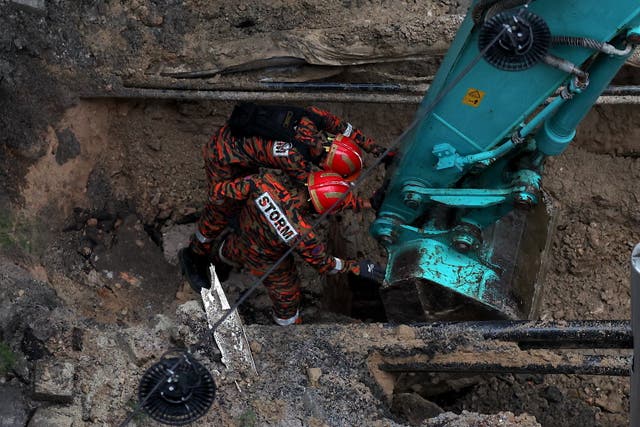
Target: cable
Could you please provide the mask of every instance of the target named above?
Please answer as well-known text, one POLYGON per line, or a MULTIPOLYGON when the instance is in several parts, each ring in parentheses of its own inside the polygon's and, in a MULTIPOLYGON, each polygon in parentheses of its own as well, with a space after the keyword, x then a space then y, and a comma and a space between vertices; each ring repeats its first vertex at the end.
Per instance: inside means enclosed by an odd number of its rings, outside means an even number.
MULTIPOLYGON (((173 373, 186 359, 186 354, 191 353, 193 349, 202 344, 205 340, 213 336, 214 332, 258 287, 295 249, 300 239, 310 233, 330 215, 354 189, 358 187, 384 160, 387 155, 396 150, 406 135, 429 114, 433 111, 438 104, 471 70, 482 58, 485 54, 502 36, 507 29, 504 27, 489 44, 473 58, 471 62, 447 85, 440 92, 436 97, 411 123, 395 140, 373 163, 370 167, 366 168, 346 192, 341 195, 328 210, 319 216, 317 220, 312 223, 310 229, 296 237, 289 248, 264 274, 251 285, 245 292, 209 330, 206 336, 187 348, 184 356, 174 364, 168 372, 173 373)), ((119 427, 125 427, 153 394, 170 376, 167 376, 154 387, 145 398, 136 407, 119 427)), ((533 0, 528 0, 526 4, 522 6, 518 13, 518 17, 526 9, 533 0)))

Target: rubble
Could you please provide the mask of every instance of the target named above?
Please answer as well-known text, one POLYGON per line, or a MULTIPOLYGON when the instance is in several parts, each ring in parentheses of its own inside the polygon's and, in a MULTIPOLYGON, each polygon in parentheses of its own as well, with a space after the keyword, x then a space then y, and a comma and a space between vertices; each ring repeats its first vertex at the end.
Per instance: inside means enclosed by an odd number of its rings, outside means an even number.
POLYGON ((10 3, 29 11, 33 12, 44 13, 46 12, 46 0, 10 0, 10 3))
POLYGON ((53 362, 47 361, 40 361, 35 365, 34 374, 34 388, 33 395, 34 399, 49 401, 53 402, 68 403, 72 402, 74 397, 74 383, 75 367, 73 363, 57 360, 53 362))

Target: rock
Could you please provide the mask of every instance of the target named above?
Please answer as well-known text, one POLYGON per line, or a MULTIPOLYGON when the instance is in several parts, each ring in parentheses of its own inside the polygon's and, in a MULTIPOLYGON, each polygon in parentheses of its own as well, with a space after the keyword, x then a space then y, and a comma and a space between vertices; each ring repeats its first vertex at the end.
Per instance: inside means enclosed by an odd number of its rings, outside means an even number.
POLYGON ((165 329, 162 317, 154 330, 150 331, 146 328, 133 327, 127 330, 129 336, 126 340, 129 353, 134 356, 135 362, 138 366, 142 366, 150 360, 158 358, 166 351, 169 335, 169 328, 165 329))
POLYGON ((191 345, 197 343, 204 334, 209 334, 209 330, 207 318, 204 310, 200 301, 196 300, 192 300, 178 306, 176 310, 176 321, 178 326, 175 336, 173 336, 174 340, 185 345, 191 345))
POLYGON ((547 401, 554 403, 558 403, 562 402, 563 398, 562 392, 555 386, 551 386, 547 387, 544 391, 542 395, 547 401))
POLYGON ((35 367, 34 378, 34 390, 33 399, 64 403, 69 403, 73 401, 73 396, 75 367, 72 363, 63 361, 55 360, 57 361, 45 361, 37 363, 35 367))
POLYGON ((399 325, 397 328, 396 333, 397 337, 402 340, 412 340, 416 338, 415 331, 414 329, 409 326, 405 325, 399 325))
POLYGON ((177 254, 179 250, 189 244, 190 237, 194 232, 195 228, 195 224, 185 224, 181 225, 175 225, 162 230, 162 235, 163 249, 165 258, 170 264, 177 265, 178 263, 177 254))
POLYGON ((250 342, 250 348, 253 353, 257 354, 261 353, 262 349, 262 345, 258 342, 254 340, 250 342))
POLYGON ((320 368, 314 367, 312 368, 308 368, 307 371, 307 375, 311 385, 313 386, 317 386, 319 379, 320 378, 322 374, 322 370, 320 368))
POLYGON ((415 393, 402 393, 398 394, 394 394, 392 405, 392 412, 396 413, 405 418, 412 425, 419 425, 425 420, 435 417, 444 412, 438 405, 426 399, 415 393))
POLYGON ((65 413, 64 408, 46 407, 41 407, 36 410, 27 427, 63 427, 72 426, 74 423, 74 418, 72 413, 65 413))
POLYGON ((0 427, 9 427, 22 426, 26 425, 28 418, 28 414, 26 406, 24 402, 21 389, 14 386, 4 384, 0 384, 0 427))
POLYGON ((600 397, 596 398, 594 402, 596 406, 600 407, 605 411, 611 413, 624 413, 626 410, 622 400, 619 395, 613 393, 600 397))
POLYGON ((154 10, 149 10, 144 6, 140 8, 142 12, 140 18, 144 25, 151 27, 158 27, 162 25, 164 21, 164 17, 154 10))
POLYGON ((41 13, 46 13, 46 0, 12 0, 9 2, 27 11, 41 13))
POLYGON ((82 351, 83 349, 83 340, 84 332, 81 328, 74 327, 72 331, 72 349, 75 351, 82 351))

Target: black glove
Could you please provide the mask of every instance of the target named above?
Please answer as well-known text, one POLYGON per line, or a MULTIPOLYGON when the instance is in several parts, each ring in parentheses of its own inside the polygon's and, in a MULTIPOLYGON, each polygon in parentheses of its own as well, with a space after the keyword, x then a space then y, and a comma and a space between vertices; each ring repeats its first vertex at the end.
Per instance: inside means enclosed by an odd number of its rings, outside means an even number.
POLYGON ((370 203, 372 208, 377 213, 380 209, 384 200, 385 194, 385 190, 384 192, 382 188, 380 188, 375 191, 373 195, 369 200, 370 203))
POLYGON ((366 259, 358 262, 358 264, 352 270, 353 273, 365 279, 374 281, 378 283, 382 283, 385 277, 385 267, 378 264, 371 260, 366 259))

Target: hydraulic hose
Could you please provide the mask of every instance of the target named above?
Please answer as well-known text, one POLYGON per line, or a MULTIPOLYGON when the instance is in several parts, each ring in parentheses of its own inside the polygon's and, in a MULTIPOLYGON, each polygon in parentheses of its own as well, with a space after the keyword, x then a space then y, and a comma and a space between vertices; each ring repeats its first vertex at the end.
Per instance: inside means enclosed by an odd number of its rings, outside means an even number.
POLYGON ((522 6, 528 2, 525 0, 503 0, 487 9, 484 20, 486 21, 501 12, 517 7, 522 6))
POLYGON ((599 51, 607 54, 619 56, 625 56, 629 54, 633 48, 629 43, 624 50, 619 49, 608 43, 589 38, 568 36, 552 36, 551 41, 552 45, 560 45, 576 47, 581 47, 599 51))

